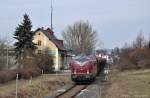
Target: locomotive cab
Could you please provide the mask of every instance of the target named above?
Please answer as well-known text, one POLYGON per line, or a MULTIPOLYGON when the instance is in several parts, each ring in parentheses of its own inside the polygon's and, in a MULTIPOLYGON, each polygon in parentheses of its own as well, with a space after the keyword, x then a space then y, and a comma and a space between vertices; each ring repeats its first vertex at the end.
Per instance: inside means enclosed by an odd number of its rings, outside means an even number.
POLYGON ((94 80, 96 76, 97 70, 97 64, 96 59, 94 59, 87 57, 81 57, 76 59, 75 59, 70 63, 71 71, 71 77, 72 81, 77 82, 90 82, 94 80))

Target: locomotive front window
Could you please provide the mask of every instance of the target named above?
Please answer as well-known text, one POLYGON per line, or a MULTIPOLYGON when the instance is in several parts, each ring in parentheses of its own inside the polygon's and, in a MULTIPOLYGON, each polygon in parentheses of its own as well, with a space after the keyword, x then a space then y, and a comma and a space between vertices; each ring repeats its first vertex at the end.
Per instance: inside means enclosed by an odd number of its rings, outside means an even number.
POLYGON ((79 58, 81 59, 76 59, 78 62, 83 63, 88 60, 85 58, 79 58))

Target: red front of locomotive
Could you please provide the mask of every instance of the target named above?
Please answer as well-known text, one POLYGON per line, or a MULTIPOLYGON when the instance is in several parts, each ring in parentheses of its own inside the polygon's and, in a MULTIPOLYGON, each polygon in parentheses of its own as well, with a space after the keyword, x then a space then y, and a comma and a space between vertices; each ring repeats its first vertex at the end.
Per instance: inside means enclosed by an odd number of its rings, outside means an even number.
POLYGON ((97 71, 97 67, 96 60, 94 60, 89 58, 81 57, 83 58, 79 58, 74 60, 70 63, 71 73, 71 77, 72 81, 77 82, 89 82, 94 80, 96 76, 97 71))

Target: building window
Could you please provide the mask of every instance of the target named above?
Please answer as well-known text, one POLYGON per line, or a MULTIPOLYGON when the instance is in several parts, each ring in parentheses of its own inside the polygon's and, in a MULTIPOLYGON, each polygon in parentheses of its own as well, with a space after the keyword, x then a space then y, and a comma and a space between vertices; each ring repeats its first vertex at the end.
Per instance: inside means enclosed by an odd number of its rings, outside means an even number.
POLYGON ((41 54, 43 52, 40 50, 38 50, 38 54, 41 54))
POLYGON ((39 45, 37 46, 41 46, 41 41, 39 39, 37 44, 39 45))

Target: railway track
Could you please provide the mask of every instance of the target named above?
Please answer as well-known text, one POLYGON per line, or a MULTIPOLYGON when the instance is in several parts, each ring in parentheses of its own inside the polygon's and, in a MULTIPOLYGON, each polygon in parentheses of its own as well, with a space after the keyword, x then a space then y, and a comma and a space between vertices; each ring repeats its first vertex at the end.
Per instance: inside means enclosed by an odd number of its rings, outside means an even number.
POLYGON ((76 85, 71 88, 62 93, 55 97, 56 98, 74 98, 77 94, 81 92, 81 90, 85 89, 88 85, 76 85))

